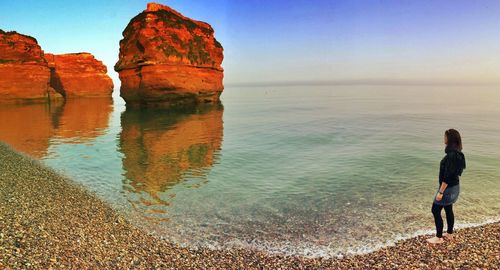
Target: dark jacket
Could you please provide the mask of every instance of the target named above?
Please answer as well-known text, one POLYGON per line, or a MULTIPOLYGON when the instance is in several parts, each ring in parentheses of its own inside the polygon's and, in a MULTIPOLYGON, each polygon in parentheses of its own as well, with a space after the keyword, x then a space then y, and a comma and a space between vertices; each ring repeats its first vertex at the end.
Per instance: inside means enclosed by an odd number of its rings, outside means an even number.
POLYGON ((459 149, 446 146, 445 150, 446 156, 444 156, 440 163, 439 178, 439 185, 443 182, 447 183, 449 187, 459 184, 459 178, 466 167, 465 157, 463 153, 459 149))

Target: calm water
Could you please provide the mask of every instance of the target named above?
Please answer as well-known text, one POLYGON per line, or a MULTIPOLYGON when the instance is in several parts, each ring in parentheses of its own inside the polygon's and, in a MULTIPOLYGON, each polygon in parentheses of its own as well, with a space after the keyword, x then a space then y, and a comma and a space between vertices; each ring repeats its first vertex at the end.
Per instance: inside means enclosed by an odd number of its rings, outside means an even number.
POLYGON ((143 111, 125 109, 122 99, 81 99, 57 105, 0 106, 0 139, 31 155, 74 179, 96 193, 137 225, 178 243, 189 246, 230 247, 252 247, 274 252, 282 252, 312 256, 329 256, 341 253, 367 251, 397 239, 434 229, 430 209, 437 185, 439 162, 444 155, 443 134, 445 129, 455 127, 462 133, 467 166, 461 179, 461 195, 455 206, 456 221, 459 226, 495 220, 500 218, 500 90, 490 87, 352 86, 296 86, 292 87, 226 88, 222 96, 223 106, 214 106, 182 111, 157 110, 143 111))

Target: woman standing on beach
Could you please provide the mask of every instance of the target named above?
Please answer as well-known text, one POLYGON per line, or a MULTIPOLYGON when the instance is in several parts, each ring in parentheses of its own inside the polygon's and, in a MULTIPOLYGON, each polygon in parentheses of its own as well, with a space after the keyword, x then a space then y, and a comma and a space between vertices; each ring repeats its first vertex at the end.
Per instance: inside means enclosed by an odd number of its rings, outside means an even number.
POLYGON ((434 218, 436 229, 436 236, 435 236, 426 240, 430 243, 435 244, 444 243, 443 236, 443 220, 441 216, 441 212, 443 208, 445 209, 447 225, 447 233, 444 234, 445 239, 451 239, 454 223, 454 216, 452 207, 458 198, 460 189, 459 182, 459 178, 466 167, 465 157, 462 151, 462 142, 460 134, 456 129, 449 129, 445 131, 444 138, 444 142, 446 145, 445 152, 446 154, 440 163, 439 178, 439 186, 432 205, 432 211, 434 218))

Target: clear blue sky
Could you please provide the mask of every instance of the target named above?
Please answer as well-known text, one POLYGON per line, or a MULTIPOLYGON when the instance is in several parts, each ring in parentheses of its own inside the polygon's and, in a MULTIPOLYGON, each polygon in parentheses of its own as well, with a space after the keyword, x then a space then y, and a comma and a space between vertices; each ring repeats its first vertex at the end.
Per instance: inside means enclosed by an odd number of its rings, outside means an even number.
MULTIPOLYGON (((216 37, 225 48, 225 83, 302 81, 359 80, 371 79, 383 80, 443 81, 500 82, 500 1, 413 1, 293 0, 208 0, 204 1, 166 0, 159 2, 170 6, 189 17, 210 23, 216 31, 216 37)), ((1 0, 0 5, 0 29, 13 30, 36 37, 46 52, 61 53, 87 51, 104 61, 116 85, 120 85, 113 67, 118 57, 118 43, 121 38, 121 33, 131 18, 145 9, 147 1, 137 0, 123 1, 119 0, 55 1, 13 1, 1 0)))

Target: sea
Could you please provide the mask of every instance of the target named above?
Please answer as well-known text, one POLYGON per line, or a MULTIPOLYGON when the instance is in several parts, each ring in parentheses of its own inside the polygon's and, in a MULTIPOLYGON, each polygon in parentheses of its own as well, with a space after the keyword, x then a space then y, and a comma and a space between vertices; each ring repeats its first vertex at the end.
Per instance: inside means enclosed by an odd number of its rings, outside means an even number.
POLYGON ((366 253, 416 235, 432 233, 434 228, 431 206, 438 187, 439 162, 444 156, 444 131, 452 127, 461 132, 467 165, 460 179, 460 196, 454 206, 456 229, 500 220, 500 89, 494 86, 396 85, 273 85, 267 86, 226 86, 219 104, 178 109, 128 109, 116 89, 113 98, 91 98, 69 99, 63 103, 12 105, 0 105, 0 140, 29 155, 95 194, 146 233, 151 233, 174 243, 192 248, 231 249, 237 248, 261 250, 265 252, 325 258, 355 253, 366 253))

